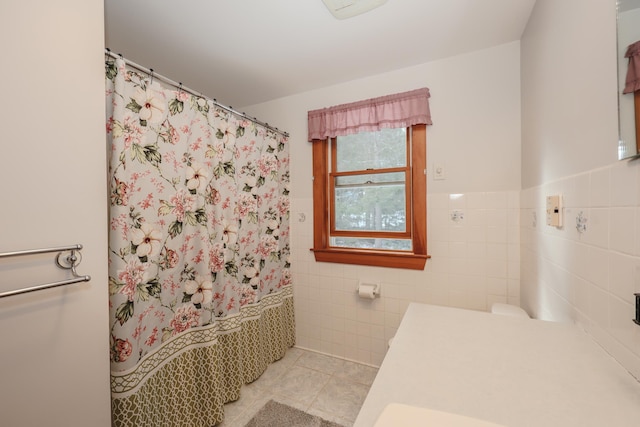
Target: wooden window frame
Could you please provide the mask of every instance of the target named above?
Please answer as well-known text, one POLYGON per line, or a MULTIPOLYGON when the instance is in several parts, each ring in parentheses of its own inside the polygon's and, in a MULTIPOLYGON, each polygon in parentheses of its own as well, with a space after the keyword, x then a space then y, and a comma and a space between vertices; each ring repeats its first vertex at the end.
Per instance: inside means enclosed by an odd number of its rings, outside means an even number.
POLYGON ((640 90, 634 91, 634 97, 635 119, 636 141, 636 147, 637 151, 640 155, 640 90))
POLYGON ((405 239, 411 239, 411 173, 411 149, 410 144, 411 138, 409 132, 406 132, 405 145, 405 166, 375 169, 338 171, 337 138, 332 138, 330 143, 331 149, 330 163, 331 165, 328 182, 329 184, 329 200, 333 201, 336 197, 336 179, 340 177, 376 174, 400 173, 404 174, 405 194, 406 232, 373 231, 337 230, 335 222, 335 203, 331 203, 329 220, 330 222, 330 236, 337 237, 372 238, 405 239))
MULTIPOLYGON (((429 256, 427 252, 426 199, 426 125, 420 124, 409 127, 407 132, 410 143, 410 153, 407 153, 411 160, 410 171, 411 183, 407 182, 407 190, 410 194, 409 209, 407 213, 407 229, 410 233, 413 247, 411 251, 397 251, 373 249, 361 249, 334 247, 330 246, 332 197, 330 181, 331 177, 329 152, 331 140, 313 140, 312 145, 313 164, 314 236, 314 246, 312 250, 317 262, 324 262, 376 266, 419 270, 423 270, 429 256)), ((391 237, 400 237, 396 232, 391 237)))

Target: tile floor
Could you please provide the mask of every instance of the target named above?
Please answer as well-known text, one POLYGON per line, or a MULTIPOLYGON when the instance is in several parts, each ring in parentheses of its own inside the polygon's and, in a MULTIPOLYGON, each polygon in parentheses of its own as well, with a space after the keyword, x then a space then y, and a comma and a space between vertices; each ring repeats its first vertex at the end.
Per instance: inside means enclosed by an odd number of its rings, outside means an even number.
POLYGON ((270 365, 260 378, 253 383, 243 386, 240 399, 225 405, 225 420, 219 427, 243 427, 263 405, 270 399, 283 403, 348 427, 352 426, 378 370, 376 368, 293 347, 289 349, 282 359, 270 365))

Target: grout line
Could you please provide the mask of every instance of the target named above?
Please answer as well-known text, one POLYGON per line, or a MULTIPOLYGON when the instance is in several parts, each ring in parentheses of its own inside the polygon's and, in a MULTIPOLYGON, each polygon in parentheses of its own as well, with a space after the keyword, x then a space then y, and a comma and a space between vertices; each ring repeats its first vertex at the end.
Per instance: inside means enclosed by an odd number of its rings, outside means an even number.
POLYGON ((309 406, 306 410, 308 412, 313 406, 316 402, 318 398, 322 392, 326 388, 330 381, 333 376, 331 374, 325 383, 322 387, 316 394, 311 402, 309 406))
MULTIPOLYGON (((289 361, 289 367, 295 366, 306 369, 326 375, 326 380, 318 392, 315 393, 309 403, 307 404, 294 398, 272 392, 270 388, 266 388, 259 383, 264 378, 261 376, 253 383, 256 391, 254 398, 250 401, 246 401, 246 407, 233 418, 225 418, 223 425, 225 427, 236 427, 237 422, 247 421, 254 416, 263 404, 270 399, 287 403, 294 407, 303 408, 305 412, 315 411, 325 413, 323 410, 313 407, 317 402, 320 395, 327 387, 333 379, 345 384, 350 383, 365 386, 370 388, 372 384, 366 384, 344 378, 337 375, 337 372, 329 372, 323 371, 298 364, 305 353, 316 353, 333 359, 351 362, 355 364, 378 369, 378 367, 312 350, 294 346, 300 353, 289 361)), ((341 423, 352 426, 355 420, 333 414, 335 418, 341 423)), ((286 370, 275 377, 270 379, 273 384, 280 382, 288 370, 286 370)), ((247 399, 246 394, 241 393, 241 397, 235 402, 239 403, 243 399, 247 399)))
POLYGON ((381 367, 375 364, 367 363, 353 359, 345 357, 335 355, 324 352, 309 348, 296 345, 292 348, 297 348, 306 351, 323 355, 328 356, 333 358, 351 362, 361 365, 372 367, 378 369, 381 367))

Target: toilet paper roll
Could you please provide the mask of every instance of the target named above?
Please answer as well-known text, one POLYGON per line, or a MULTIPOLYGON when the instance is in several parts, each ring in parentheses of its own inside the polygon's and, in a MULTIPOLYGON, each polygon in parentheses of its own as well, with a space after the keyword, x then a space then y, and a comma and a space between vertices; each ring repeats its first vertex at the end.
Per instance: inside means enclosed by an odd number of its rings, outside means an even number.
POLYGON ((373 299, 375 298, 375 289, 376 291, 375 285, 365 284, 360 284, 358 288, 358 293, 360 298, 373 299))

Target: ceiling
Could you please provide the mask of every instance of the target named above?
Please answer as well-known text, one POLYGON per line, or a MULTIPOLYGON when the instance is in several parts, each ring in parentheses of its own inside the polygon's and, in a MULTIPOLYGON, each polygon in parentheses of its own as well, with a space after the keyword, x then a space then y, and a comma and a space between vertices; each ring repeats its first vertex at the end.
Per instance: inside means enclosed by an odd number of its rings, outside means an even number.
POLYGON ((531 13, 535 0, 389 0, 378 8, 358 16, 342 20, 335 19, 321 0, 105 0, 106 47, 130 60, 229 106, 239 108, 343 82, 519 40, 531 13))

